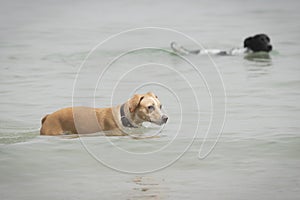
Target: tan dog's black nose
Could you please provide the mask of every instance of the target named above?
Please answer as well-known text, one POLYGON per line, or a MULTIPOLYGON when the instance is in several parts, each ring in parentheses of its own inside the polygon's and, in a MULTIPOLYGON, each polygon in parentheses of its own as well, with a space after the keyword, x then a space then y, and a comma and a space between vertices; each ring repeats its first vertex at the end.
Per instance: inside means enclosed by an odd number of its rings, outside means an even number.
POLYGON ((166 123, 168 119, 168 116, 167 115, 163 115, 162 118, 163 123, 166 123))

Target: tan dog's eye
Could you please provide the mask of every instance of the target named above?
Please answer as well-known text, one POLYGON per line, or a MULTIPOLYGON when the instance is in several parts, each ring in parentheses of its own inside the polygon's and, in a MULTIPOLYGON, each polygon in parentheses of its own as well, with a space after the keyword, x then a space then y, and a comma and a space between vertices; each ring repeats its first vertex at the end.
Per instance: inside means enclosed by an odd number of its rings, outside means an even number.
POLYGON ((162 109, 162 105, 160 105, 160 109, 162 109))
POLYGON ((151 111, 153 111, 155 109, 154 106, 150 105, 152 106, 148 106, 148 110, 151 111))

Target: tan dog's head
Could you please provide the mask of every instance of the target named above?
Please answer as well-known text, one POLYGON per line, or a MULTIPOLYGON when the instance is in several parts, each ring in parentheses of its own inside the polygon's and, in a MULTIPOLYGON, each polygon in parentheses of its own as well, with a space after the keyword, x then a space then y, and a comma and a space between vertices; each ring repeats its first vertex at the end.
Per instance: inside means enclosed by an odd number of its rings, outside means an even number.
POLYGON ((129 110, 133 118, 132 120, 137 124, 141 124, 143 122, 150 122, 159 125, 161 125, 167 122, 168 118, 168 116, 162 113, 161 108, 162 110, 162 105, 155 94, 151 92, 142 95, 138 94, 135 94, 128 102, 129 106, 129 110))

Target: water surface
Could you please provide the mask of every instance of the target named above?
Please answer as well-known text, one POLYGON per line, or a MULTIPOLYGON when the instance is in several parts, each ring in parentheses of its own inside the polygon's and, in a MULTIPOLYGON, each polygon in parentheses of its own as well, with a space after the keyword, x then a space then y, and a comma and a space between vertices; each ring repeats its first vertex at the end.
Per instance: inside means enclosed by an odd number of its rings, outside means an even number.
MULTIPOLYGON (((0 58, 1 64, 0 87, 0 139, 1 179, 0 183, 1 199, 214 199, 297 199, 300 193, 299 155, 300 145, 299 133, 300 127, 299 35, 299 3, 295 1, 225 1, 193 1, 187 2, 175 1, 155 3, 144 1, 125 1, 121 3, 98 1, 85 2, 75 1, 14 1, 4 2, 0 9, 0 58), (43 116, 60 108, 77 105, 104 107, 124 103, 134 91, 143 92, 148 90, 156 92, 170 118, 160 133, 160 138, 137 140, 127 137, 117 137, 107 138, 99 136, 82 138, 46 137, 39 136, 40 121, 43 116), (212 60, 207 56, 191 56, 185 57, 195 65, 196 69, 185 60, 169 52, 172 39, 191 48, 201 48, 196 44, 180 35, 166 31, 146 30, 123 35, 98 48, 89 58, 79 72, 80 66, 92 48, 112 35, 125 30, 147 26, 163 27, 177 30, 190 36, 207 48, 229 49, 241 46, 244 37, 263 32, 270 36, 274 49, 268 57, 258 55, 242 56, 212 56, 212 60), (208 152, 218 137, 221 129, 222 134, 217 145, 205 159, 198 158, 200 148, 203 143, 202 156, 208 152), (116 61, 103 73, 111 59, 129 50, 133 51, 116 61), (138 47, 158 47, 154 49, 133 50, 138 47), (225 127, 221 126, 225 115, 225 127)), ((160 128, 151 126, 146 134, 156 132, 160 128)))

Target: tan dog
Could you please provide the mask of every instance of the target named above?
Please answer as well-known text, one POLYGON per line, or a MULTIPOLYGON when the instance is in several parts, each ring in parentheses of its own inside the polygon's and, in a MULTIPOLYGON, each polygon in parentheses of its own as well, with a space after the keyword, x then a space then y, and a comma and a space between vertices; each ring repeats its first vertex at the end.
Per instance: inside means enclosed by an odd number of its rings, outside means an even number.
POLYGON ((72 107, 64 108, 46 116, 41 120, 42 126, 40 130, 40 135, 50 135, 73 134, 80 134, 93 133, 103 131, 107 135, 127 135, 125 130, 129 128, 136 128, 141 127, 143 122, 149 122, 161 125, 167 122, 168 118, 161 110, 162 106, 156 95, 151 92, 147 92, 149 93, 141 95, 136 93, 133 97, 123 104, 115 107, 109 108, 72 107))

